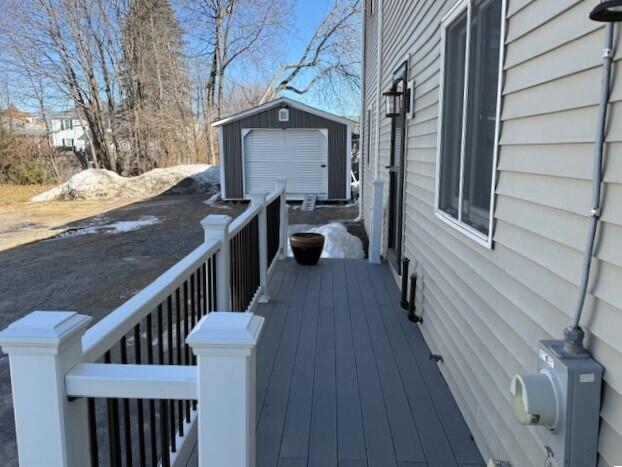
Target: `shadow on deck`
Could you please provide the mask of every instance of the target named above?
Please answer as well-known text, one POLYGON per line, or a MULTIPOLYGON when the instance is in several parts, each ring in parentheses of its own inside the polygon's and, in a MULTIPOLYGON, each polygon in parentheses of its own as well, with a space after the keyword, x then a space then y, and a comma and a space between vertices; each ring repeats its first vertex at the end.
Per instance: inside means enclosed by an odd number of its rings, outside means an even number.
POLYGON ((416 467, 484 466, 483 461, 448 387, 434 362, 429 360, 429 350, 418 327, 409 321, 399 305, 399 292, 387 265, 373 265, 363 260, 321 260, 319 267, 300 267, 292 259, 278 263, 270 284, 271 303, 259 306, 257 312, 268 320, 258 349, 257 388, 257 467, 338 466, 416 467))

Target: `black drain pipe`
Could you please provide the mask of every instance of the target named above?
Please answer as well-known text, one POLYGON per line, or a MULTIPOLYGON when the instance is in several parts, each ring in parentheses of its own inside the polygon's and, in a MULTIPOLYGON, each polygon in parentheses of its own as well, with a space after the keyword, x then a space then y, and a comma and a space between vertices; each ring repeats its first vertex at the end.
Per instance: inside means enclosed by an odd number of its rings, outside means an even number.
POLYGON ((402 273, 401 280, 402 278, 401 293, 401 299, 400 304, 403 309, 408 310, 409 308, 409 304, 407 300, 408 280, 408 275, 410 259, 404 257, 402 261, 402 273))
POLYGON ((417 277, 415 273, 410 276, 411 282, 409 305, 408 310, 409 308, 408 319, 415 323, 423 323, 423 318, 418 316, 415 314, 416 308, 416 291, 417 277))

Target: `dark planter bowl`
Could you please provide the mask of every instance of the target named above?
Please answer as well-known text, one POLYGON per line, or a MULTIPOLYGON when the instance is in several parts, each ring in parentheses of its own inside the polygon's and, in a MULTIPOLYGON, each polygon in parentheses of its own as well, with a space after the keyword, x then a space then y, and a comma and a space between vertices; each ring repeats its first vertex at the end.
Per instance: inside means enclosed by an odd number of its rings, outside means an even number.
POLYGON ((294 256, 298 264, 311 266, 317 264, 321 256, 325 240, 323 235, 315 233, 296 233, 291 235, 290 236, 290 242, 294 256))

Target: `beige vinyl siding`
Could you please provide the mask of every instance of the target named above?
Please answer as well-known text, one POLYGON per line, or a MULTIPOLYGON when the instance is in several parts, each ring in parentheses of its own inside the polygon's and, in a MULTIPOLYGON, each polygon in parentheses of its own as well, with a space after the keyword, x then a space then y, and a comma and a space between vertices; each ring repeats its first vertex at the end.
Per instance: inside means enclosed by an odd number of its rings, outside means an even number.
MULTIPOLYGON (((601 77, 603 28, 586 17, 595 2, 562 0, 548 1, 510 0, 507 5, 506 39, 500 143, 497 180, 493 250, 487 249, 441 221, 434 215, 440 57, 440 20, 455 2, 385 0, 384 11, 382 89, 388 89, 393 71, 410 54, 409 79, 415 78, 415 117, 408 120, 405 185, 404 254, 411 259, 419 277, 416 303, 425 320, 421 328, 432 351, 445 357, 441 369, 485 458, 492 457, 510 460, 515 467, 544 465, 544 449, 533 429, 520 426, 511 414, 509 384, 513 374, 533 371, 536 366, 536 346, 539 339, 560 338, 562 329, 570 323, 576 300, 583 251, 586 239, 590 201, 594 136, 601 77)), ((622 463, 622 225, 622 40, 615 58, 616 83, 612 91, 604 195, 604 208, 583 324, 589 332, 588 344, 596 359, 605 366, 599 450, 599 466, 610 466, 622 463)), ((385 180, 390 147, 390 121, 381 114, 380 176, 385 180)), ((375 70, 375 62, 366 62, 366 68, 375 70)))

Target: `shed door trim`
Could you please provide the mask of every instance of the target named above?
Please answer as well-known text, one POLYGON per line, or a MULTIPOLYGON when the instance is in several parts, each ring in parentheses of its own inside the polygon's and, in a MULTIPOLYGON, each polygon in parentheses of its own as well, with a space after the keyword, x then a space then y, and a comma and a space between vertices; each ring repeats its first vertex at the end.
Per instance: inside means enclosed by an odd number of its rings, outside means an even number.
MULTIPOLYGON (((317 192, 312 192, 317 194, 319 199, 329 199, 329 191, 330 187, 329 178, 330 171, 329 142, 329 131, 325 128, 288 128, 284 129, 278 128, 241 128, 241 135, 242 142, 241 146, 242 166, 242 182, 243 196, 246 198, 251 194, 247 186, 247 155, 246 138, 252 131, 267 133, 265 132, 279 133, 287 132, 290 135, 297 132, 314 132, 323 135, 322 148, 322 165, 323 177, 321 181, 322 190, 317 192)), ((288 191, 291 195, 288 199, 302 199, 305 193, 301 192, 293 192, 289 189, 293 186, 288 182, 288 191)), ((267 191, 272 191, 272 187, 267 191)))

